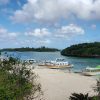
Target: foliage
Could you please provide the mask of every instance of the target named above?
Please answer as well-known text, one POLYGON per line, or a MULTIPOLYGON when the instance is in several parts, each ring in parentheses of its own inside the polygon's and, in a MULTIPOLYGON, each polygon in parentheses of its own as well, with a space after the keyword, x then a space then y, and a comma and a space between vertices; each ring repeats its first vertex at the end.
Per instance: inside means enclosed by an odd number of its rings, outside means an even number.
POLYGON ((0 61, 0 69, 7 71, 8 70, 12 70, 14 65, 21 63, 19 62, 21 61, 16 58, 10 57, 7 59, 3 59, 3 61, 0 61))
POLYGON ((49 48, 42 46, 44 47, 36 48, 28 48, 30 47, 23 48, 25 47, 21 48, 13 48, 3 49, 0 51, 21 51, 19 52, 31 51, 44 52, 51 52, 60 51, 58 49, 54 48, 49 48))
POLYGON ((61 51, 61 54, 65 56, 69 56, 82 57, 100 57, 100 42, 96 42, 92 43, 85 43, 81 44, 73 45, 69 47, 64 49, 64 50, 61 51))
POLYGON ((93 88, 95 92, 97 92, 98 95, 97 96, 98 100, 100 99, 100 77, 98 80, 97 78, 97 83, 95 87, 93 88))
POLYGON ((97 82, 96 86, 94 87, 93 88, 96 93, 97 91, 97 95, 92 97, 89 97, 87 92, 87 94, 78 93, 80 94, 76 93, 73 93, 70 97, 69 99, 72 100, 100 100, 100 79, 98 79, 97 82))
POLYGON ((87 95, 89 94, 85 94, 79 93, 81 94, 75 93, 73 93, 71 97, 70 95, 70 100, 94 100, 92 98, 87 95))
POLYGON ((33 100, 38 97, 42 94, 41 87, 40 83, 38 83, 37 78, 37 77, 29 68, 28 70, 25 64, 20 62, 19 64, 19 60, 14 58, 10 58, 7 60, 1 61, 0 64, 0 100, 25 100, 23 99, 28 100, 33 100))

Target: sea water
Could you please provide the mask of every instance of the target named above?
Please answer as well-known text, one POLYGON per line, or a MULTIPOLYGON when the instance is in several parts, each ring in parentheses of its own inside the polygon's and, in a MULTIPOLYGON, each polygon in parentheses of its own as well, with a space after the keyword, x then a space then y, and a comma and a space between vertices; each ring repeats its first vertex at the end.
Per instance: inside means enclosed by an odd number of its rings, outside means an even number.
POLYGON ((60 53, 61 52, 5 52, 7 53, 3 52, 2 51, 2 55, 6 55, 16 57, 22 59, 20 60, 34 59, 39 61, 50 60, 55 60, 57 58, 64 58, 66 62, 67 60, 69 63, 74 65, 73 69, 76 70, 82 70, 86 68, 87 66, 94 67, 98 65, 100 65, 100 59, 98 58, 87 58, 73 57, 62 56, 60 53))

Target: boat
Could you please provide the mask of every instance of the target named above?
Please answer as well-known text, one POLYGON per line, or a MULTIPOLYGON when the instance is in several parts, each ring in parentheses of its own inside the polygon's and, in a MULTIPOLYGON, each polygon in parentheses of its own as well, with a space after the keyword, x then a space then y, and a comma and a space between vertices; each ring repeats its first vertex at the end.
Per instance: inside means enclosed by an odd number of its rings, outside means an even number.
POLYGON ((37 62, 36 61, 35 59, 34 59, 26 59, 28 60, 24 60, 24 62, 32 64, 37 62))
POLYGON ((74 65, 70 64, 66 61, 63 60, 65 59, 61 58, 63 59, 59 58, 53 61, 45 61, 38 65, 41 66, 46 66, 51 69, 55 69, 66 68, 72 68, 73 66, 74 65))
POLYGON ((89 76, 93 76, 100 75, 100 65, 96 66, 95 68, 89 67, 86 68, 85 71, 82 72, 83 75, 89 76))

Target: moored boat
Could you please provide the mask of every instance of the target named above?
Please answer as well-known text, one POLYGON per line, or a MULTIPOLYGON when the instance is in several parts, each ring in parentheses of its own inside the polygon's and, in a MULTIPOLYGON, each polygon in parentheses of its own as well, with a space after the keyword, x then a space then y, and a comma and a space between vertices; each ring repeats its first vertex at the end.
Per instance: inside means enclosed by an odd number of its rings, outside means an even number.
POLYGON ((37 62, 36 61, 35 59, 34 59, 26 59, 28 60, 24 60, 24 62, 32 64, 37 62))
POLYGON ((53 69, 66 68, 72 68, 73 66, 74 65, 70 64, 66 61, 63 60, 65 59, 60 59, 62 58, 58 59, 57 59, 53 61, 45 61, 42 63, 38 65, 41 66, 47 66, 49 68, 53 69))
POLYGON ((95 68, 89 67, 86 68, 85 71, 82 72, 83 75, 89 76, 93 76, 100 75, 100 65, 96 66, 95 68))

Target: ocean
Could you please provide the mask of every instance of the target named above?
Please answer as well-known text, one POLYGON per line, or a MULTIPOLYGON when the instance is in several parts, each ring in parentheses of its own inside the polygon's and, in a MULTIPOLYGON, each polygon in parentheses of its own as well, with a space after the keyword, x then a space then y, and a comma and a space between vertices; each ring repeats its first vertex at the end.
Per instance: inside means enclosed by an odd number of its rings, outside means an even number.
POLYGON ((47 60, 55 60, 57 58, 63 58, 71 64, 75 65, 74 66, 73 69, 76 70, 84 70, 87 66, 94 67, 98 65, 100 65, 100 59, 98 58, 87 58, 73 57, 62 56, 60 53, 61 52, 5 52, 7 53, 3 52, 2 51, 2 55, 6 55, 14 57, 16 57, 22 60, 33 59, 40 61, 47 60))

